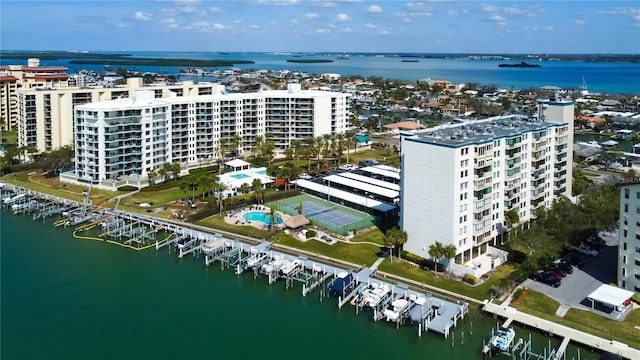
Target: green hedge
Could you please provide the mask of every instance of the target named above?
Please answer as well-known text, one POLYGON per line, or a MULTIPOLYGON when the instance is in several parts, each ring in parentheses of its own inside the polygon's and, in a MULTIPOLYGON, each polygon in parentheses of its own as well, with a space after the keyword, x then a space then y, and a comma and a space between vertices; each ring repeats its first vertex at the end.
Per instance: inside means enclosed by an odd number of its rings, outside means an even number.
POLYGON ((134 191, 138 189, 137 187, 129 185, 125 185, 117 188, 118 191, 127 192, 134 191))
POLYGON ((297 189, 289 189, 291 190, 276 191, 264 194, 264 202, 266 203, 275 201, 300 195, 302 193, 297 189))
POLYGON ((316 231, 314 230, 308 230, 306 233, 306 237, 307 239, 312 238, 316 235, 316 231))
POLYGON ((179 179, 172 179, 165 182, 162 182, 158 183, 145 187, 142 191, 163 190, 178 186, 180 185, 180 183, 179 179))
POLYGON ((466 274, 463 279, 466 282, 472 285, 475 285, 477 282, 477 277, 473 275, 467 274, 466 274))

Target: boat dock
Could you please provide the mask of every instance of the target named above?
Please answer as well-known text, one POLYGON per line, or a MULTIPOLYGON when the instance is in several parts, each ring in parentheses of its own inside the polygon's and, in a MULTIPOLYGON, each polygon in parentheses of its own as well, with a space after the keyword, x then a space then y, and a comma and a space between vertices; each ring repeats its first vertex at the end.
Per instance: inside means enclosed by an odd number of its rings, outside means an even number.
POLYGON ((512 307, 492 303, 487 301, 483 307, 483 311, 500 317, 506 319, 505 324, 510 324, 516 322, 536 329, 545 333, 563 338, 561 345, 555 353, 553 359, 560 359, 566 351, 566 347, 571 341, 625 358, 630 359, 640 359, 640 350, 630 347, 626 344, 593 335, 556 323, 527 314, 523 313, 512 307))
POLYGON ((34 220, 54 215, 62 215, 62 219, 55 222, 55 226, 78 226, 74 232, 75 238, 103 241, 136 250, 142 250, 153 247, 178 253, 178 259, 188 255, 203 259, 205 267, 219 261, 222 270, 232 268, 237 275, 252 271, 255 278, 265 274, 270 284, 283 280, 287 289, 294 287, 296 283, 301 284, 303 297, 319 288, 321 302, 332 293, 337 295, 339 309, 348 303, 355 304, 355 312, 370 314, 374 321, 385 320, 395 322, 396 326, 418 323, 418 335, 429 329, 447 337, 450 331, 467 312, 469 304, 450 301, 434 297, 429 293, 423 293, 410 289, 408 285, 374 278, 377 269, 365 267, 354 269, 339 267, 317 259, 278 250, 274 250, 271 243, 257 240, 252 242, 227 235, 198 230, 173 222, 109 208, 99 208, 92 206, 89 200, 90 189, 85 192, 85 200, 80 203, 33 192, 8 184, 0 192, 3 206, 23 213, 34 213, 34 220), (170 233, 166 238, 158 241, 156 236, 159 231, 170 233), (79 235, 90 231, 100 231, 100 236, 79 235), (366 307, 362 301, 365 291, 370 297, 366 307), (421 314, 416 319, 412 314, 421 314))

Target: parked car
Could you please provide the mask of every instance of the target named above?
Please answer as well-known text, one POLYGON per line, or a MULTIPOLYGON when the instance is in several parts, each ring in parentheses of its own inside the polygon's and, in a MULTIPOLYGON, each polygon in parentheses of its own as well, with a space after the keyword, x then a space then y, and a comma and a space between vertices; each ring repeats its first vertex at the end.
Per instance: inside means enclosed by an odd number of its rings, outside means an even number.
POLYGON ((585 244, 592 248, 592 249, 597 250, 605 246, 607 244, 606 243, 603 239, 598 236, 596 237, 592 237, 588 238, 585 242, 585 244))
POLYGON ((301 173, 298 177, 301 179, 305 179, 307 180, 312 178, 312 176, 306 173, 301 173))
POLYGON ((590 256, 595 258, 599 256, 599 252, 596 250, 585 244, 581 244, 573 247, 574 250, 579 253, 590 256))
POLYGON ((568 254, 560 260, 562 263, 578 267, 579 268, 583 266, 584 264, 582 260, 578 257, 570 254, 568 254))
MULTIPOLYGON (((551 264, 544 269, 545 271, 549 271, 553 272, 558 273, 562 276, 560 277, 566 277, 569 273, 569 272, 566 267, 571 268, 571 266, 567 265, 567 267, 558 265, 560 264, 551 264)), ((562 264, 565 265, 567 264, 562 264)))
POLYGON ((570 264, 562 262, 563 261, 558 260, 551 264, 553 266, 558 268, 562 271, 567 274, 572 274, 573 272, 573 268, 570 264))
POLYGON ((561 284, 561 279, 557 275, 552 272, 540 271, 531 274, 530 277, 532 279, 539 282, 544 283, 553 287, 559 287, 561 284))

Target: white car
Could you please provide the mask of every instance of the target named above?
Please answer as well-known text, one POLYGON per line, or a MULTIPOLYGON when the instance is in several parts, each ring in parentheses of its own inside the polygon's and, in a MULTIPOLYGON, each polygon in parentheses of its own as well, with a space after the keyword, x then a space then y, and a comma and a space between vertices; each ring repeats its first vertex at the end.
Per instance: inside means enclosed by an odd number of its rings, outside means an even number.
POLYGON ((572 248, 579 253, 590 256, 595 258, 599 256, 599 252, 597 250, 593 249, 587 245, 583 244, 579 244, 581 245, 575 246, 572 248))
POLYGON ((299 176, 300 179, 307 179, 307 180, 312 178, 312 176, 306 173, 301 173, 299 176))

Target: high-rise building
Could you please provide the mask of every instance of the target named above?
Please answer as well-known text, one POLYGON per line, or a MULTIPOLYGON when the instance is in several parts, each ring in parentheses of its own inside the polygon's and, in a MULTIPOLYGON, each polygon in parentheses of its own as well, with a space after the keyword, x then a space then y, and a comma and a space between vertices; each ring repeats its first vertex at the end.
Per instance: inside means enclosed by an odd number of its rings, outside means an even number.
POLYGON ((172 84, 144 85, 142 78, 129 78, 126 85, 120 85, 112 87, 69 87, 47 88, 17 89, 17 114, 18 146, 33 147, 40 151, 50 151, 65 145, 72 145, 74 140, 73 128, 73 109, 76 105, 131 97, 137 90, 152 90, 156 98, 166 97, 172 94, 179 96, 189 96, 213 94, 220 85, 213 83, 196 83, 189 81, 172 84))
MULTIPOLYGON (((347 94, 325 91, 302 91, 299 84, 289 84, 288 90, 274 90, 251 93, 225 94, 221 85, 212 95, 155 98, 153 91, 139 91, 130 97, 75 106, 75 181, 111 188, 123 177, 145 178, 150 171, 159 169, 166 163, 179 163, 184 167, 194 167, 209 163, 220 157, 219 149, 220 139, 231 139, 238 134, 242 140, 241 149, 251 149, 257 136, 269 133, 278 151, 284 151, 294 140, 347 131, 348 122, 348 109, 347 94)), ((67 174, 60 179, 74 181, 67 174)))
POLYGON ((636 296, 640 296, 640 183, 622 185, 620 192, 620 213, 618 234, 619 238, 618 275, 618 287, 635 292, 636 296))
POLYGON ((515 210, 521 222, 526 222, 535 217, 536 211, 549 206, 560 196, 571 196, 573 125, 573 102, 558 99, 539 101, 538 117, 505 116, 444 126, 417 131, 402 137, 401 146, 402 171, 401 182, 401 228, 408 233, 408 241, 404 247, 407 251, 428 259, 431 245, 439 242, 446 246, 452 244, 457 248, 455 263, 462 264, 488 252, 490 245, 500 242, 505 224, 505 213, 515 210))

